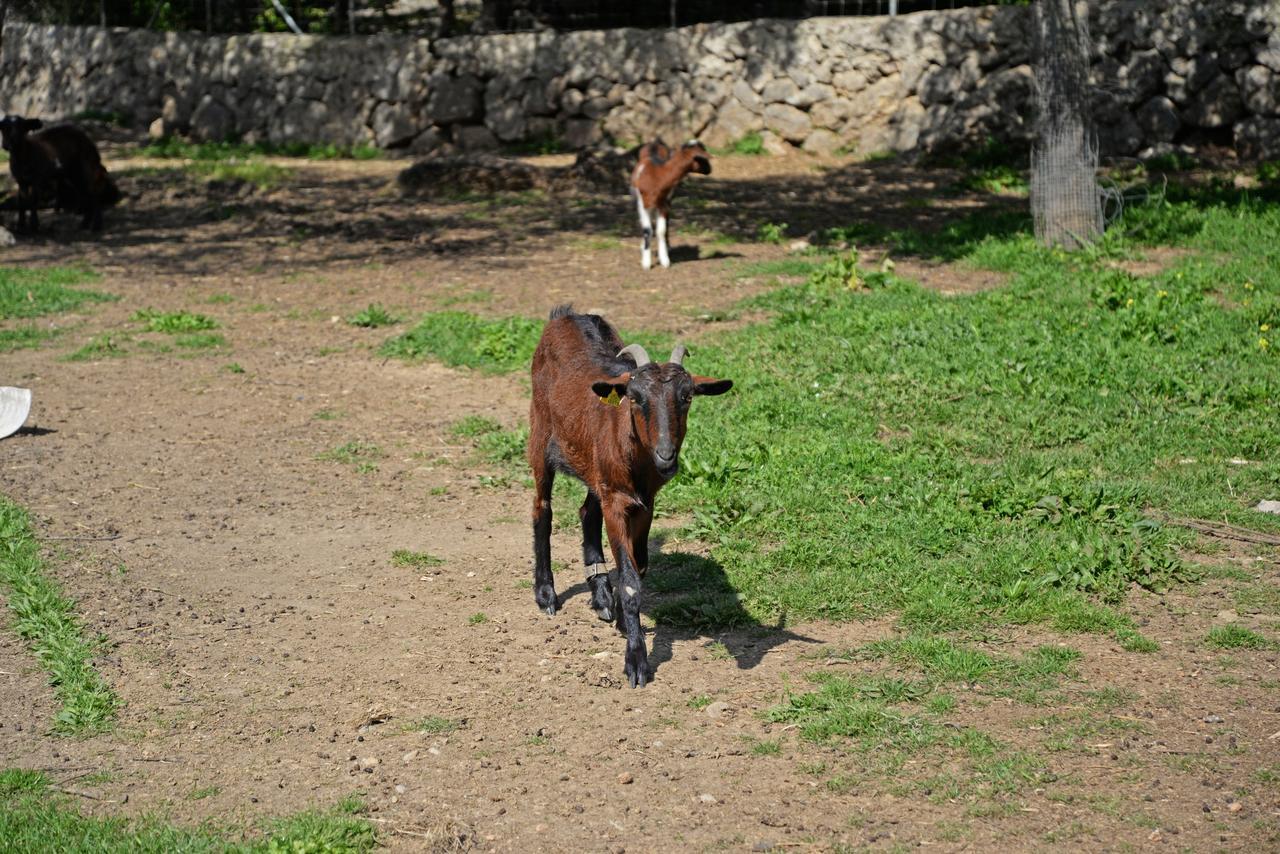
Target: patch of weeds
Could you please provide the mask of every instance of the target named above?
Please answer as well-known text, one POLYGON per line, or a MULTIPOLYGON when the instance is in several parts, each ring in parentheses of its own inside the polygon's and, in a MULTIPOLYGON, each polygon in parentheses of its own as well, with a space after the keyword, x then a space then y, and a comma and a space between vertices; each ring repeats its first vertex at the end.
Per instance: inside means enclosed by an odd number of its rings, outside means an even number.
POLYGON ((954 711, 957 706, 957 702, 954 696, 950 694, 940 693, 942 694, 935 694, 927 698, 924 705, 925 709, 929 712, 936 715, 943 715, 948 713, 954 711))
POLYGON ((709 706, 713 701, 712 696, 701 694, 693 697, 687 701, 687 706, 692 709, 699 710, 709 706))
POLYGON ((235 297, 230 294, 221 293, 208 296, 204 301, 209 304, 227 304, 234 301, 235 297))
POLYGON ((782 749, 782 744, 781 740, 773 740, 762 739, 755 740, 751 747, 751 754, 757 756, 777 756, 781 755, 782 749))
POLYGON ((485 416, 466 416, 452 426, 450 434, 456 438, 470 439, 481 457, 486 461, 505 465, 515 468, 523 460, 528 439, 528 430, 526 426, 514 431, 504 430, 499 423, 485 416))
POLYGON ((746 156, 759 156, 765 153, 762 135, 758 132, 750 132, 723 149, 719 149, 714 153, 721 154, 734 154, 746 156))
POLYGON ((1261 635, 1245 627, 1233 624, 1212 627, 1206 637, 1206 643, 1213 647, 1221 649, 1266 649, 1273 648, 1276 644, 1261 635))
POLYGON ((856 682, 843 677, 836 676, 823 680, 816 691, 800 694, 788 693, 782 703, 766 711, 765 718, 770 721, 797 724, 801 737, 811 741, 826 741, 838 736, 857 740, 867 747, 880 744, 917 748, 936 741, 939 736, 938 727, 922 718, 906 715, 880 701, 862 699, 856 682))
POLYGON ((222 334, 214 333, 194 333, 190 334, 177 334, 172 342, 176 347, 189 350, 209 349, 225 347, 227 342, 222 334))
POLYGON ((55 337, 60 330, 52 329, 48 330, 40 329, 33 325, 29 325, 10 329, 0 329, 0 353, 20 349, 36 348, 42 343, 55 337))
POLYGON ((461 722, 457 720, 435 715, 430 715, 406 723, 403 728, 406 732, 417 732, 427 734, 442 734, 452 732, 460 728, 461 722))
POLYGON ((382 459, 385 455, 381 448, 375 444, 357 440, 353 440, 337 447, 332 450, 323 452, 317 455, 316 459, 321 460, 333 461, 356 466, 358 471, 363 473, 377 470, 376 460, 382 459))
POLYGON ((468 624, 473 625, 479 625, 487 622, 488 618, 486 614, 482 612, 477 612, 468 617, 468 624))
POLYGON ((732 654, 724 643, 717 641, 707 642, 704 648, 706 649, 709 659, 714 660, 729 660, 733 658, 732 654))
POLYGON ((400 320, 378 304, 370 304, 367 308, 346 318, 346 322, 350 325, 366 328, 375 328, 397 324, 400 320))
POLYGON ((757 239, 759 242, 778 245, 786 241, 788 224, 784 222, 780 223, 770 222, 766 221, 759 224, 757 228, 757 239))
POLYGON ((134 313, 133 320, 142 322, 145 331, 172 334, 190 333, 215 329, 219 326, 216 320, 205 315, 183 311, 173 312, 161 312, 150 309, 143 309, 134 313))
POLYGON ((998 165, 967 172, 962 178, 953 185, 953 189, 961 191, 980 192, 1002 195, 1027 196, 1029 189, 1028 179, 1022 169, 1004 165, 998 165))
POLYGON ((0 582, 4 582, 12 627, 27 644, 45 671, 61 705, 53 724, 54 731, 65 736, 105 731, 113 724, 120 701, 91 664, 98 651, 96 643, 87 640, 73 602, 64 596, 58 584, 48 577, 27 514, 8 499, 0 497, 0 582))
POLYGON ((326 421, 336 420, 346 416, 346 412, 338 410, 323 409, 315 412, 312 417, 317 420, 326 421))
POLYGON ((402 549, 393 551, 391 560, 394 565, 404 567, 411 567, 417 569, 422 569, 444 565, 446 560, 425 552, 418 552, 402 549))
POLYGON ((464 366, 491 373, 502 373, 527 368, 543 326, 541 322, 516 317, 488 320, 465 312, 442 311, 427 314, 413 329, 386 342, 380 350, 381 355, 411 360, 433 357, 450 366, 464 366))
POLYGON ((199 787, 191 791, 187 796, 187 800, 194 801, 201 800, 210 797, 215 796, 221 792, 220 786, 212 785, 211 786, 199 787))
POLYGON ((223 370, 232 374, 242 374, 246 373, 245 368, 238 363, 232 362, 223 366, 223 370))
POLYGON ((70 286, 98 280, 98 275, 88 270, 63 267, 0 267, 0 320, 15 318, 30 318, 77 309, 86 303, 113 301, 119 297, 93 291, 75 289, 70 286))
POLYGON ((325 160, 347 158, 361 160, 374 159, 382 156, 382 150, 364 143, 351 146, 297 142, 281 143, 247 143, 234 141, 216 142, 189 142, 177 137, 165 137, 141 147, 137 152, 140 157, 163 159, 183 159, 205 161, 231 160, 267 156, 288 157, 325 160))
POLYGON ((241 160, 229 159, 224 161, 193 161, 184 167, 189 174, 210 182, 224 182, 252 184, 260 190, 268 190, 280 186, 293 177, 294 169, 254 159, 241 160))

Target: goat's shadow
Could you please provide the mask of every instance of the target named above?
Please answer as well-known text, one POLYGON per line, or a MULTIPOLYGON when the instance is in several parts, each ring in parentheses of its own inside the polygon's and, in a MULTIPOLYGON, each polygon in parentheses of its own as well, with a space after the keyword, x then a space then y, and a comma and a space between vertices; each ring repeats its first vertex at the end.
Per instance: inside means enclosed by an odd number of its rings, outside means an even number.
MULTIPOLYGON (((721 644, 741 670, 754 668, 770 650, 790 641, 817 643, 821 641, 784 629, 785 615, 779 617, 775 624, 762 623, 747 611, 720 563, 707 557, 687 552, 665 551, 663 546, 670 536, 668 531, 653 532, 650 541, 650 565, 643 583, 642 612, 651 616, 656 626, 647 639, 650 643, 649 665, 655 676, 659 667, 673 658, 674 643, 702 640, 714 656, 720 650, 714 644, 721 644)), ((571 598, 589 595, 585 582, 578 582, 560 593, 559 608, 564 609, 571 598)), ((616 571, 610 577, 616 583, 616 571)))

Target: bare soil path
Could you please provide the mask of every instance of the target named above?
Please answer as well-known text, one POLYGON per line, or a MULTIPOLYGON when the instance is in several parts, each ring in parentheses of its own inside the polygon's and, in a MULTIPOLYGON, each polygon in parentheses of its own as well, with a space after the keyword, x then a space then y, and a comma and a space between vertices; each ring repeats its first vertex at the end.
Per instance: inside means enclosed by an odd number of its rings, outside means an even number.
MULTIPOLYGON (((938 845, 945 849, 1131 848, 1242 849, 1275 844, 1280 791, 1259 772, 1280 765, 1280 702, 1276 652, 1250 651, 1208 657, 1196 643, 1223 607, 1220 585, 1159 597, 1136 592, 1132 607, 1164 651, 1138 660, 1104 637, 1070 637, 1083 656, 1070 707, 1039 708, 1000 701, 960 707, 955 725, 979 724, 1013 745, 1048 756, 1057 782, 1006 797, 921 793, 876 776, 856 749, 811 744, 758 716, 814 668, 870 669, 865 662, 823 662, 819 649, 854 647, 892 634, 894 621, 748 628, 715 636, 648 628, 657 678, 642 692, 624 689, 620 638, 589 611, 572 527, 553 537, 564 609, 552 620, 532 606, 528 491, 477 460, 448 428, 475 413, 515 428, 527 412, 527 380, 383 360, 375 350, 391 331, 358 329, 336 320, 377 302, 407 317, 440 306, 537 317, 562 300, 604 312, 623 327, 699 337, 741 320, 728 309, 771 283, 734 272, 787 250, 746 240, 759 221, 789 222, 795 231, 860 217, 873 204, 905 226, 978 203, 964 196, 923 208, 908 200, 946 177, 877 164, 725 157, 705 186, 677 201, 676 262, 669 271, 641 272, 625 196, 405 202, 390 188, 398 163, 290 164, 294 174, 274 190, 205 182, 137 162, 114 162, 130 197, 98 239, 73 234, 71 218, 53 218, 53 232, 3 252, 0 264, 85 264, 103 275, 92 287, 121 297, 81 315, 44 319, 66 331, 44 348, 4 353, 0 380, 35 388, 34 429, 0 443, 0 491, 28 508, 50 550, 52 569, 112 651, 99 666, 125 702, 117 730, 81 741, 47 737, 53 696, 11 632, 0 632, 0 766, 48 767, 62 780, 86 770, 106 773, 85 810, 130 816, 154 811, 182 822, 258 820, 363 792, 386 845, 406 850, 463 845, 498 851, 785 849, 938 845), (228 347, 186 355, 146 344, 131 316, 140 308, 199 311, 219 319, 228 347), (1087 698, 1104 687, 1127 699, 1114 717, 1134 726, 1083 732, 1072 750, 1046 748, 1047 715, 1093 720, 1087 698), (317 456, 353 440, 385 450, 374 472, 317 456), (93 336, 116 338, 127 355, 72 363, 63 358, 93 336), (445 562, 423 570, 393 565, 393 549, 429 552, 445 562), (776 754, 752 749, 764 739, 782 742, 776 754)), ((1045 632, 1012 631, 989 642, 1005 651, 1063 640, 1045 632)), ((663 554, 705 556, 701 544, 677 540, 669 520, 660 536, 663 554)), ((927 283, 966 290, 965 273, 916 264, 927 283)), ((1275 551, 1232 556, 1246 571, 1275 566, 1275 551)))

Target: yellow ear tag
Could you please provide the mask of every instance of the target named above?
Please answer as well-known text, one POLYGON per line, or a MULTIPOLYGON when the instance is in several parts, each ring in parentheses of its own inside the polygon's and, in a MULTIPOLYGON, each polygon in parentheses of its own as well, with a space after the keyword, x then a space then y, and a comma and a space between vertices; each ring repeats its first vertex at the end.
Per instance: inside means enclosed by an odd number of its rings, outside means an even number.
POLYGON ((616 388, 613 388, 608 396, 600 398, 601 402, 613 406, 617 406, 620 404, 621 400, 616 388))

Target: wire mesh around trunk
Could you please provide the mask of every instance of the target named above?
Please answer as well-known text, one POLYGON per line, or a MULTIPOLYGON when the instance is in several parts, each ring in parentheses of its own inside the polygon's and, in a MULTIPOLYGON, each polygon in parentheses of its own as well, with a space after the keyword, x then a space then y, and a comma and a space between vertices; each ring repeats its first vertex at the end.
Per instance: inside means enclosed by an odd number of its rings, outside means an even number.
POLYGON ((1075 249, 1095 241, 1103 232, 1102 200, 1097 180, 1099 151, 1089 112, 1087 10, 1075 0, 1036 0, 1034 21, 1036 40, 1037 137, 1032 149, 1030 197, 1036 237, 1041 243, 1075 249))

